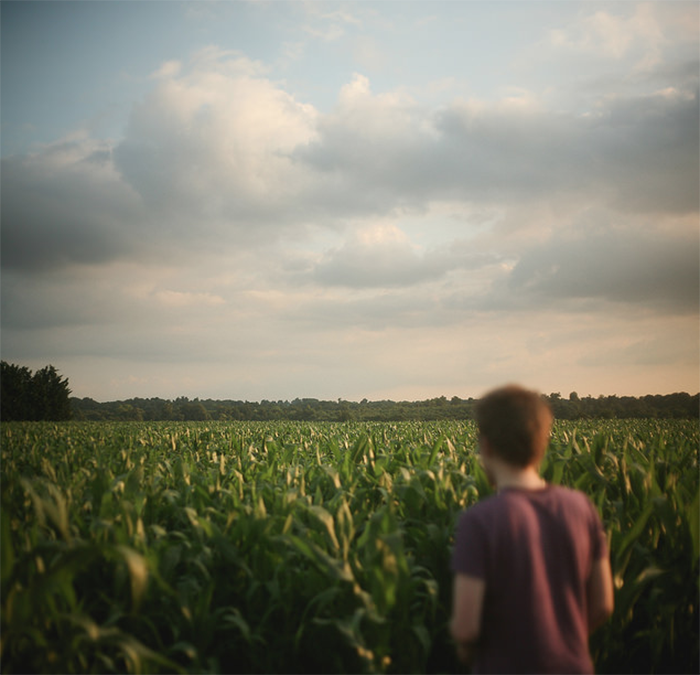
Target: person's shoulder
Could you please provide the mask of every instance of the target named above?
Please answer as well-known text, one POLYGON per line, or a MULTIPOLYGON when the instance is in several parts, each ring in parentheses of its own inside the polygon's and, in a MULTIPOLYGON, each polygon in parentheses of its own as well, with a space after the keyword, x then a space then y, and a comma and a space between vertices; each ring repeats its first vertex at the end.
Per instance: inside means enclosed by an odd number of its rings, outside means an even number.
POLYGON ((548 488, 551 492, 560 497, 566 499, 588 501, 588 496, 582 491, 576 488, 561 485, 549 484, 548 488))
POLYGON ((478 502, 470 506, 461 514, 461 518, 476 521, 488 519, 493 514, 502 510, 505 505, 504 494, 500 493, 494 493, 483 498, 478 502))
POLYGON ((549 492, 556 501, 566 504, 572 507, 587 511, 594 511, 594 506, 589 496, 582 491, 574 488, 560 485, 549 485, 549 492))
POLYGON ((550 497, 558 500, 573 501, 579 501, 583 498, 587 498, 583 492, 575 488, 562 485, 552 484, 547 484, 547 492, 550 497))

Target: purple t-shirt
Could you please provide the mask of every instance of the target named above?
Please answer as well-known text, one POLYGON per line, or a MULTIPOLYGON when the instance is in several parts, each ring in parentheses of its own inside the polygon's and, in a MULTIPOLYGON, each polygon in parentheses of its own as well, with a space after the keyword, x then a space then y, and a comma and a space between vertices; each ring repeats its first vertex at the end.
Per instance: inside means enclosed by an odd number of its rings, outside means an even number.
POLYGON ((452 560, 452 571, 483 579, 486 583, 480 638, 473 673, 593 673, 593 667, 588 647, 586 584, 593 562, 607 555, 607 543, 600 519, 588 497, 579 491, 549 485, 540 490, 506 489, 468 509, 460 516, 452 560))

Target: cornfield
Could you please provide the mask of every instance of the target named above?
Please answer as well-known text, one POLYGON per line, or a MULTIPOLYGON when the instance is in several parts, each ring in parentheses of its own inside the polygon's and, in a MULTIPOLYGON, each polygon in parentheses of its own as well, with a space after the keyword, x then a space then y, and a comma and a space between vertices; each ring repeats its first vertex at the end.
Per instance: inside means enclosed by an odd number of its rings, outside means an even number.
MULTIPOLYGON (((236 673, 398 673, 459 672, 447 631, 451 600, 450 552, 459 511, 491 493, 476 453, 476 430, 472 421, 430 423, 136 423, 2 423, 1 591, 2 595, 1 665, 3 673, 236 673)), ((551 482, 577 487, 589 494, 601 514, 609 537, 617 600, 614 615, 590 640, 597 672, 698 672, 698 561, 699 555, 698 424, 689 421, 557 422, 542 473, 551 482)))

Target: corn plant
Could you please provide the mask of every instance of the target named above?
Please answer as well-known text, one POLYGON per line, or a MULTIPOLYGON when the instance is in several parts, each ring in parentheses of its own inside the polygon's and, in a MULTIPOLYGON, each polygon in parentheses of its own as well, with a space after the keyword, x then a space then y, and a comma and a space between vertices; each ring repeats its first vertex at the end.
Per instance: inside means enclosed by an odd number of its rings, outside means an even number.
MULTIPOLYGON (((459 512, 492 493, 476 453, 476 431, 472 422, 418 423, 126 423, 2 423, 1 634, 2 672, 131 673, 338 672, 396 673, 454 672, 457 668, 447 630, 451 599, 450 553, 459 512)), ((549 481, 579 487, 592 497, 607 527, 615 578, 617 607, 611 620, 590 642, 599 672, 685 672, 697 666, 698 532, 697 425, 687 422, 599 421, 557 424, 543 471, 549 481)))

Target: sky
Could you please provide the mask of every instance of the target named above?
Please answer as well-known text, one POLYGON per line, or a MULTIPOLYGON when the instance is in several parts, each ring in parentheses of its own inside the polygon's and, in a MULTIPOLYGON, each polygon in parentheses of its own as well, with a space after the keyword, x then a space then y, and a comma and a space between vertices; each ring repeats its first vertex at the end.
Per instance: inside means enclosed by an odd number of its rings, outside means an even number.
POLYGON ((73 395, 108 401, 139 397, 263 400, 421 400, 440 396, 477 397, 500 383, 517 382, 546 393, 635 396, 700 390, 699 277, 699 10, 698 2, 413 0, 336 2, 256 1, 33 2, 1 2, 1 359, 37 370, 50 363, 68 378, 73 395))

